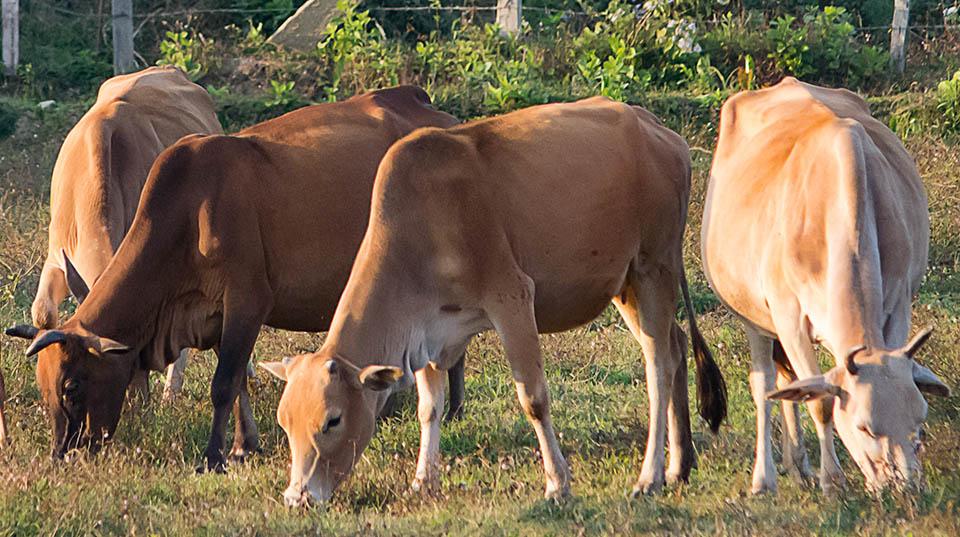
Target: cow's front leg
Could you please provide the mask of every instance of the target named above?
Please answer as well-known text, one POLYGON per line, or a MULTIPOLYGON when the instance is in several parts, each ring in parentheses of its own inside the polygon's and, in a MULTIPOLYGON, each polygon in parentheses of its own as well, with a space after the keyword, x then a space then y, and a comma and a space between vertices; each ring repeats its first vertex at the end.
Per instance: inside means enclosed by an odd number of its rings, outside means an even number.
MULTIPOLYGON (((771 311, 780 341, 795 373, 800 380, 821 375, 815 351, 807 333, 803 328, 797 308, 784 308, 786 311, 771 311)), ((807 402, 809 412, 814 421, 820 446, 821 464, 819 479, 824 494, 832 495, 845 486, 845 478, 839 464, 833 441, 832 409, 834 401, 833 396, 807 402)), ((783 304, 791 304, 788 300, 783 304)))
POLYGON ((421 430, 420 447, 416 472, 412 487, 414 491, 432 492, 439 489, 440 435, 440 425, 444 402, 444 374, 428 363, 425 367, 415 373, 418 396, 418 416, 421 430))
MULTIPOLYGON (((204 455, 206 460, 206 471, 224 472, 225 468, 224 448, 226 427, 232 407, 246 380, 247 364, 258 334, 263 316, 253 317, 239 313, 231 313, 230 302, 225 301, 225 314, 220 344, 215 350, 218 356, 218 361, 211 385, 211 397, 214 408, 211 432, 204 455)), ((251 307, 252 312, 259 309, 251 307)), ((264 308, 258 311, 268 311, 264 308)), ((252 300, 246 304, 251 305, 252 300)))
POLYGON ((235 431, 233 445, 230 454, 231 461, 243 462, 249 455, 260 452, 258 429, 254 417, 249 395, 249 371, 245 371, 245 375, 240 385, 240 390, 234 406, 235 431))
POLYGON ((534 312, 534 290, 532 281, 524 274, 521 278, 524 288, 502 293, 490 313, 490 319, 501 337, 515 383, 520 405, 536 432, 543 461, 546 482, 545 497, 549 499, 559 499, 569 494, 570 484, 570 473, 553 430, 550 412, 550 404, 534 312))
POLYGON ((760 334, 755 328, 745 324, 745 329, 749 343, 752 362, 749 380, 752 395, 756 409, 756 421, 757 427, 754 470, 753 468, 751 492, 757 494, 777 491, 776 474, 772 453, 771 428, 771 412, 773 403, 765 395, 774 389, 776 380, 776 369, 772 358, 773 340, 760 334))

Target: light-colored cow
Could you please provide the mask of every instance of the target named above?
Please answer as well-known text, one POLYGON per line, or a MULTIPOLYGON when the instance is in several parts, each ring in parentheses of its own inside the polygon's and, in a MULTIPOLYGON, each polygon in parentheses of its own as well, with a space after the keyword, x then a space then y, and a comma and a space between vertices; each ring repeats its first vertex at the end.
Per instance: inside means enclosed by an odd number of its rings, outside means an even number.
POLYGON ((262 365, 287 382, 278 410, 278 421, 287 433, 292 455, 291 480, 284 496, 288 504, 327 500, 349 473, 372 436, 377 409, 392 389, 417 382, 421 439, 414 489, 432 488, 438 481, 440 417, 443 405, 443 371, 453 365, 474 333, 494 328, 501 336, 522 408, 536 431, 546 476, 546 497, 567 495, 571 477, 554 432, 537 333, 563 331, 591 321, 612 300, 644 350, 650 409, 649 438, 635 494, 657 491, 666 481, 686 480, 694 463, 688 409, 685 335, 675 321, 677 290, 682 289, 693 338, 701 412, 715 432, 726 412, 724 383, 695 324, 683 271, 682 244, 690 186, 690 161, 686 143, 644 110, 596 97, 579 103, 544 105, 448 129, 420 129, 395 144, 381 162, 374 188, 370 223, 324 344, 318 352, 262 365), (669 469, 664 466, 667 431, 671 450, 669 469))
MULTIPOLYGON (((930 223, 925 192, 914 163, 895 135, 871 116, 865 102, 852 92, 820 88, 789 78, 771 88, 737 94, 723 105, 718 145, 712 169, 702 230, 703 263, 710 283, 722 301, 743 320, 752 352, 751 389, 757 408, 758 437, 752 487, 754 492, 775 490, 776 482, 770 443, 770 399, 787 400, 787 443, 795 448, 803 445, 792 401, 808 401, 820 441, 822 487, 828 492, 844 481, 833 446, 833 424, 873 490, 919 480, 918 432, 928 409, 921 392, 947 396, 947 386, 912 357, 929 335, 926 330, 908 343, 912 299, 926 270, 930 223), (821 343, 836 358, 837 366, 821 375, 813 343, 821 343), (787 360, 780 359, 781 379, 777 384, 774 359, 781 344, 787 360)), ((804 474, 803 456, 786 457, 795 474, 804 474)))

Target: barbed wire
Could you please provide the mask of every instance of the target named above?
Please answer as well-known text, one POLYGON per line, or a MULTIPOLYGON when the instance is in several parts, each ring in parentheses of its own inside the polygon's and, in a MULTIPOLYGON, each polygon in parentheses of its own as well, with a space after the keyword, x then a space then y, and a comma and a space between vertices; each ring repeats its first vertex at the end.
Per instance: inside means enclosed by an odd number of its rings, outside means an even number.
MULTIPOLYGON (((134 18, 141 20, 140 28, 151 19, 207 14, 247 14, 288 13, 292 14, 296 11, 288 8, 191 8, 164 12, 159 10, 141 15, 134 13, 134 18)), ((368 6, 368 11, 383 12, 476 12, 497 11, 497 6, 474 6, 458 5, 454 6, 429 5, 425 6, 368 6)), ((110 19, 109 13, 79 12, 51 4, 43 0, 33 0, 38 4, 56 12, 74 17, 82 17, 110 19)), ((597 14, 584 11, 552 8, 537 6, 521 6, 523 12, 537 12, 549 14, 563 14, 573 16, 597 16, 597 14)), ((926 24, 922 25, 911 25, 907 27, 909 31, 960 29, 960 24, 926 24)), ((893 30, 893 24, 855 27, 854 31, 858 33, 893 30)), ((708 26, 718 25, 721 21, 700 21, 708 26)))

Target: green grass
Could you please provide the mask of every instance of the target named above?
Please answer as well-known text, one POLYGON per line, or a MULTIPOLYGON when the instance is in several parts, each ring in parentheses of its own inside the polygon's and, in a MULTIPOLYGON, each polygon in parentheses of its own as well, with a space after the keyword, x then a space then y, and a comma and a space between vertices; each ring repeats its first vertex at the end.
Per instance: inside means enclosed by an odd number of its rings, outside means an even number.
MULTIPOLYGON (((149 534, 381 534, 554 535, 660 533, 703 535, 869 534, 960 535, 960 399, 931 400, 925 468, 930 482, 926 492, 916 498, 886 497, 876 501, 863 493, 859 472, 839 446, 850 485, 840 499, 825 499, 816 489, 781 478, 779 496, 754 498, 749 493, 754 441, 754 411, 747 385, 748 354, 745 338, 735 319, 718 307, 699 270, 699 220, 714 134, 705 123, 712 114, 660 101, 663 113, 678 109, 678 116, 664 118, 694 145, 695 180, 686 258, 703 329, 726 375, 730 400, 729 419, 716 437, 698 420, 693 429, 700 462, 687 485, 668 489, 658 496, 630 501, 624 497, 637 476, 648 422, 644 370, 639 347, 610 312, 585 328, 542 338, 557 430, 573 472, 573 497, 559 505, 542 500, 543 478, 532 429, 520 413, 508 368, 495 333, 482 335, 469 347, 466 420, 444 426, 441 447, 445 469, 438 498, 409 493, 419 438, 412 393, 406 394, 399 416, 384 421, 350 481, 328 507, 292 510, 283 506, 280 495, 287 482, 288 450, 274 415, 282 386, 261 372, 251 392, 265 453, 221 476, 194 474, 208 435, 211 408, 208 397, 213 358, 208 352, 195 357, 188 369, 185 393, 173 406, 155 404, 139 415, 125 414, 115 441, 99 456, 55 463, 48 458, 49 431, 40 407, 32 362, 22 356, 23 343, 0 339, 0 358, 7 383, 12 445, 0 452, 0 535, 149 534)), ((59 143, 84 106, 64 105, 40 118, 25 105, 16 134, 0 141, 0 325, 26 321, 45 246, 49 176, 59 143)), ((960 277, 956 274, 960 220, 960 151, 937 138, 921 136, 907 140, 930 190, 933 237, 930 274, 917 303, 915 325, 934 324, 939 330, 920 358, 952 386, 960 388, 960 277)), ((264 330, 255 351, 259 360, 318 348, 322 336, 264 330)), ((808 450, 816 463, 817 452, 810 422, 805 420, 808 450)), ((162 378, 152 377, 155 399, 162 378)))

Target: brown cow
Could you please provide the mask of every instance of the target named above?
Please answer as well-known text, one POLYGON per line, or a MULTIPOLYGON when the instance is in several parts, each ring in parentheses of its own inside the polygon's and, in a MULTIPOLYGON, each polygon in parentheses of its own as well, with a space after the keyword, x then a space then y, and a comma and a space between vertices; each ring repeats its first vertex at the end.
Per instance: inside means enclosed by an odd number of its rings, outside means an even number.
MULTIPOLYGON (((57 455, 78 444, 96 448, 101 437, 114 434, 126 385, 136 365, 157 370, 172 362, 182 348, 213 348, 220 358, 212 381, 213 427, 205 455, 207 469, 223 470, 225 461, 222 450, 229 411, 240 393, 240 406, 248 404, 244 369, 262 324, 292 330, 321 331, 328 326, 366 227, 373 181, 380 159, 394 141, 420 126, 450 126, 458 121, 432 108, 426 94, 416 87, 397 87, 334 103, 307 107, 229 136, 188 136, 162 153, 152 168, 134 221, 118 252, 72 318, 60 329, 37 332, 27 354, 40 353, 36 378, 54 421, 54 445, 57 455)), ((259 446, 254 420, 238 419, 232 456, 241 457, 259 446)))
MULTIPOLYGON (((911 358, 930 333, 925 331, 908 344, 912 296, 917 292, 927 264, 929 220, 925 191, 913 161, 896 136, 870 115, 867 104, 852 92, 820 88, 789 78, 769 89, 737 94, 724 104, 703 223, 703 260, 708 279, 722 301, 744 321, 754 363, 749 380, 757 410, 758 433, 752 491, 775 491, 776 478, 770 445, 770 398, 810 402, 821 448, 821 485, 827 492, 844 482, 834 450, 832 427, 835 421, 841 438, 864 474, 868 488, 875 490, 919 480, 919 430, 928 409, 921 392, 946 396, 950 390, 930 371, 911 358), (822 343, 834 356, 838 365, 822 376, 813 343, 822 343), (781 361, 780 391, 775 391, 775 358, 785 353, 781 361)), ((803 443, 792 402, 787 404, 787 462, 796 474, 803 474, 803 456, 792 456, 803 443)))
POLYGON ((443 400, 442 371, 455 363, 473 333, 494 328, 502 339, 523 410, 534 426, 543 457, 547 498, 568 494, 570 475, 553 430, 537 333, 567 330, 592 320, 612 300, 644 350, 651 425, 643 465, 634 493, 657 491, 666 481, 685 480, 694 462, 688 411, 685 336, 674 319, 678 286, 682 289, 694 342, 702 413, 715 431, 726 412, 723 380, 696 327, 683 272, 682 245, 690 186, 690 161, 686 143, 646 111, 598 97, 576 103, 544 105, 448 129, 420 129, 394 145, 381 162, 374 188, 370 224, 323 347, 318 352, 263 365, 287 383, 278 410, 278 421, 287 433, 292 455, 291 480, 284 496, 288 504, 327 500, 349 473, 373 434, 376 410, 392 388, 417 381, 421 442, 414 489, 434 486, 438 478, 440 412, 443 400), (670 467, 664 471, 664 451, 667 428, 670 432, 670 467))
MULTIPOLYGON (((111 78, 101 85, 96 102, 78 122, 66 137, 54 167, 51 184, 51 212, 47 258, 44 264, 31 314, 35 327, 52 328, 58 323, 58 306, 68 294, 65 255, 72 259, 79 271, 73 275, 78 281, 93 282, 102 273, 132 222, 143 186, 152 163, 161 151, 185 135, 197 133, 222 133, 210 96, 204 89, 188 80, 180 70, 170 67, 152 67, 139 72, 111 78)), ((178 387, 176 369, 171 365, 165 395, 170 398, 178 387)), ((0 445, 5 437, 2 384, 0 378, 0 445)), ((137 388, 146 396, 146 370, 138 374, 137 388)), ((85 296, 81 291, 76 299, 82 301, 85 296)))

